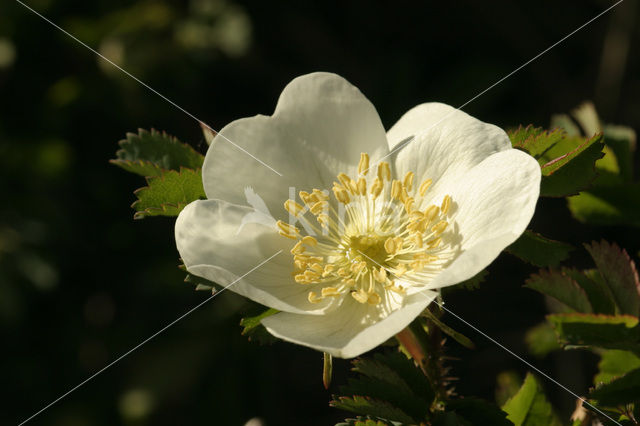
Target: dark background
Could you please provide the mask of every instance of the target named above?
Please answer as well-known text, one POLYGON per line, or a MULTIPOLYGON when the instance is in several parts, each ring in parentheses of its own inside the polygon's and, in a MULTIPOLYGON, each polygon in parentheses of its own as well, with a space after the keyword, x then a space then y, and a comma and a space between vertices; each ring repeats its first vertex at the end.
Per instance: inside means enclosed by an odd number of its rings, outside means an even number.
MULTIPOLYGON (((133 191, 145 181, 108 164, 125 132, 154 127, 170 132, 204 152, 206 145, 196 122, 19 4, 7 0, 0 5, 0 317, 2 381, 0 424, 18 424, 208 297, 184 283, 173 239, 173 218, 132 220, 133 191)), ((194 0, 190 1, 67 1, 31 0, 28 4, 214 128, 240 117, 272 112, 281 89, 295 76, 318 70, 337 72, 352 82, 375 104, 387 128, 412 106, 427 101, 441 101, 458 107, 614 3, 607 1, 561 2, 411 2, 343 2, 194 0)), ((208 303, 39 415, 30 423, 43 425, 180 424, 242 425, 256 415, 268 425, 329 425, 349 415, 328 407, 331 393, 345 380, 349 361, 337 360, 333 388, 326 392, 321 385, 322 354, 284 343, 264 347, 245 340, 238 325, 245 302, 228 291, 208 303)), ((526 124, 548 125, 550 114, 569 111, 585 99, 593 100, 604 121, 640 128, 640 101, 638 9, 635 0, 626 1, 464 108, 469 114, 504 127, 526 124)), ((478 291, 455 291, 447 300, 449 308, 583 396, 595 372, 597 357, 586 353, 557 353, 540 360, 528 354, 523 339, 526 329, 541 322, 546 311, 543 297, 521 286, 529 273, 536 270, 505 254, 489 268, 490 276, 478 291)), ((450 343, 459 393, 493 400, 496 374, 510 369, 523 376, 528 367, 450 316, 443 320, 473 339, 478 347, 474 352, 450 343)), ((636 255, 640 246, 637 230, 585 226, 572 221, 564 200, 542 200, 531 227, 548 236, 577 244, 606 236, 636 255)), ((552 401, 566 421, 574 405, 574 396, 542 379, 552 401)), ((585 267, 589 264, 583 249, 577 249, 570 263, 585 267)))

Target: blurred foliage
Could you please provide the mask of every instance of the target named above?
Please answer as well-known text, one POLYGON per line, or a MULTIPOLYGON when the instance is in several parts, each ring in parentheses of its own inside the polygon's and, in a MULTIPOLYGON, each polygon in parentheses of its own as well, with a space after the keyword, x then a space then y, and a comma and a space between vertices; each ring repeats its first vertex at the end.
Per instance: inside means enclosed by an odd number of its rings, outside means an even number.
MULTIPOLYGON (((0 4, 0 149, 0 193, 5 196, 0 212, 0 324, 5 387, 0 423, 16 425, 208 297, 207 292, 193 292, 178 269, 171 219, 133 222, 128 205, 136 200, 130 190, 142 185, 140 177, 128 175, 106 163, 126 129, 161 128, 175 134, 203 155, 211 135, 202 136, 197 122, 16 3, 0 4)), ((412 106, 432 99, 458 106, 602 11, 599 0, 575 4, 495 2, 491 7, 475 2, 376 5, 365 2, 271 2, 216 0, 97 1, 93 2, 32 0, 29 5, 215 129, 238 117, 271 112, 281 87, 297 75, 316 70, 335 71, 355 83, 376 105, 387 127, 412 106)), ((321 388, 322 354, 281 343, 266 347, 250 343, 240 333, 240 315, 257 307, 225 292, 38 416, 37 422, 50 425, 239 424, 333 424, 345 416, 327 405, 329 394, 321 388)), ((597 176, 589 190, 569 199, 542 199, 531 227, 547 238, 577 246, 602 237, 638 254, 640 247, 635 200, 638 188, 634 129, 640 128, 639 59, 624 54, 640 37, 632 22, 634 2, 626 2, 464 108, 471 114, 504 127, 533 122, 540 126, 554 113, 566 111, 594 93, 602 121, 630 126, 593 125, 593 113, 568 114, 551 127, 562 127, 568 136, 584 138, 603 132, 605 157, 596 161, 597 176)), ((486 281, 474 292, 456 291, 447 295, 447 302, 461 316, 519 354, 525 351, 524 330, 538 323, 550 302, 518 287, 534 269, 506 256, 491 265, 486 281)), ((456 389, 461 395, 494 396, 496 375, 506 369, 525 377, 526 367, 494 345, 470 334, 477 348, 473 353, 460 345, 448 345, 448 357, 464 357, 464 362, 452 362, 457 376, 456 389)), ((612 391, 625 390, 627 371, 612 370, 610 359, 635 356, 627 351, 593 349, 602 355, 599 371, 592 351, 552 351, 535 364, 580 394, 588 394, 591 373, 607 384, 622 378, 612 391)), ((567 274, 577 281, 603 283, 589 268, 587 254, 575 250, 567 274)), ((563 420, 568 418, 575 404, 566 391, 548 386, 547 397, 563 420)), ((450 425, 478 406, 450 405, 438 421, 450 425)), ((334 361, 334 383, 347 383, 348 363, 334 361)), ((503 399, 512 396, 517 380, 502 381, 503 399)), ((559 267, 537 259, 528 258, 535 266, 559 267)), ((448 326, 458 328, 455 320, 443 317, 448 326)), ((598 310, 618 309, 605 303, 598 310)))

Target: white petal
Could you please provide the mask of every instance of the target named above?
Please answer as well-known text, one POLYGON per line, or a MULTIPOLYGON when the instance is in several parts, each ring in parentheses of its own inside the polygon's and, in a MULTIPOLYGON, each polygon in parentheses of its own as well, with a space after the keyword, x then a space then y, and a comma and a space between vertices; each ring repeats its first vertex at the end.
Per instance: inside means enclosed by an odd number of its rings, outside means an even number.
POLYGON ((237 120, 223 128, 208 150, 203 168, 204 187, 208 198, 216 198, 242 205, 246 203, 243 191, 249 185, 264 200, 274 217, 284 219, 283 202, 290 197, 289 187, 294 188, 293 195, 301 190, 330 189, 339 172, 349 173, 357 168, 361 152, 368 152, 373 158, 382 157, 388 153, 385 131, 374 107, 358 89, 338 75, 326 73, 314 73, 297 78, 287 85, 280 97, 274 115, 270 117, 258 116, 237 120), (282 178, 224 139, 230 140, 283 175, 282 178))
POLYGON ((291 276, 292 268, 290 249, 295 242, 284 238, 277 234, 271 226, 251 222, 243 224, 243 218, 254 213, 253 209, 228 203, 218 200, 200 200, 190 204, 183 209, 176 222, 175 233, 177 247, 181 257, 189 272, 224 286, 234 283, 228 289, 262 304, 279 310, 291 312, 318 314, 326 310, 328 303, 312 304, 307 300, 308 292, 316 288, 312 286, 305 286, 294 281, 291 276), (279 250, 283 251, 262 265, 257 267, 268 258, 275 255, 279 250))
POLYGON ((401 177, 408 171, 413 171, 416 175, 415 179, 419 184, 427 178, 434 180, 429 193, 435 193, 450 180, 469 170, 490 155, 511 148, 510 140, 504 131, 495 125, 485 123, 451 106, 439 103, 427 103, 416 106, 405 114, 387 133, 390 149, 397 149, 393 156, 396 174, 401 177), (400 145, 398 143, 410 137, 414 137, 410 142, 400 145))
POLYGON ((541 174, 539 165, 531 156, 519 150, 511 149, 490 156, 448 187, 441 189, 452 196, 452 216, 457 226, 461 239, 462 254, 444 271, 429 284, 430 289, 458 283, 472 277, 495 259, 503 249, 512 243, 522 234, 532 217, 539 194, 541 174))
POLYGON ((404 306, 381 319, 374 318, 379 315, 379 308, 365 304, 360 304, 348 296, 341 307, 322 316, 301 315, 288 313, 280 313, 261 320, 263 324, 271 334, 284 340, 329 353, 336 357, 347 358, 355 357, 376 347, 402 330, 421 313, 424 308, 437 296, 436 292, 427 290, 407 298, 404 306))

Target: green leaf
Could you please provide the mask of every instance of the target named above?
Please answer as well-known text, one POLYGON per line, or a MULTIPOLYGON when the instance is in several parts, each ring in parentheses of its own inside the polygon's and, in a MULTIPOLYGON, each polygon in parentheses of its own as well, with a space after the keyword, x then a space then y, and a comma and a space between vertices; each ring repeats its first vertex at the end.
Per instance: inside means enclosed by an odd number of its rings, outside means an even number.
POLYGON ((356 413, 356 414, 372 416, 387 420, 410 424, 416 424, 420 422, 413 418, 400 409, 387 402, 368 397, 355 395, 351 397, 342 396, 329 402, 331 406, 356 413))
POLYGON ((206 197, 203 186, 200 170, 182 169, 178 172, 173 170, 163 172, 160 176, 152 177, 147 178, 148 186, 137 190, 134 193, 139 199, 131 206, 137 211, 134 216, 135 219, 139 219, 149 216, 155 216, 159 215, 168 216, 177 216, 184 207, 191 202, 206 197))
POLYGON ((634 369, 640 368, 640 357, 629 351, 615 350, 608 350, 601 353, 601 360, 598 365, 599 372, 594 379, 594 384, 607 383, 616 378, 621 376, 634 369))
POLYGON ((586 293, 594 313, 613 315, 615 314, 615 304, 611 292, 605 283, 600 274, 596 269, 586 270, 582 272, 575 269, 562 268, 561 272, 575 281, 586 293))
POLYGON ((633 176, 633 155, 636 145, 636 134, 633 129, 625 126, 611 125, 605 125, 603 129, 604 138, 606 145, 610 147, 614 153, 621 178, 625 181, 631 181, 633 176))
POLYGON ((443 332, 451 337, 460 344, 470 349, 475 349, 475 345, 469 338, 458 332, 442 322, 428 309, 423 310, 423 315, 435 323, 437 327, 441 329, 443 332))
POLYGON ((522 381, 518 373, 511 371, 503 371, 498 374, 496 378, 496 385, 495 396, 496 402, 499 406, 503 406, 506 402, 516 394, 522 385, 522 381))
POLYGON ((257 342, 261 344, 270 344, 278 340, 268 332, 261 322, 265 318, 280 312, 277 309, 270 308, 259 314, 252 316, 242 318, 239 325, 243 327, 241 334, 248 337, 249 340, 257 342))
POLYGON ((514 147, 526 151, 536 159, 540 165, 543 173, 540 196, 559 197, 576 194, 580 191, 586 189, 596 176, 595 163, 603 155, 602 150, 604 146, 602 134, 598 134, 588 139, 578 136, 568 136, 563 129, 556 129, 552 131, 545 131, 540 128, 529 127, 509 131, 509 136, 514 147))
POLYGON ((561 128, 570 136, 577 136, 581 135, 581 131, 579 127, 568 114, 556 114, 551 116, 551 128, 561 128))
POLYGON ((465 398, 448 401, 445 406, 445 411, 452 412, 464 419, 468 419, 472 425, 473 424, 499 426, 513 426, 513 423, 507 419, 507 413, 503 411, 495 405, 483 400, 475 398, 465 398))
POLYGON ((194 286, 196 291, 210 291, 214 293, 223 287, 206 279, 189 273, 188 273, 184 280, 185 283, 188 283, 194 286))
POLYGON ((545 153, 555 157, 541 167, 543 178, 541 184, 540 196, 557 197, 562 197, 575 194, 588 188, 590 184, 596 176, 595 162, 604 155, 602 151, 604 147, 602 135, 598 134, 587 140, 579 137, 567 137, 545 153))
POLYGON ((536 274, 532 274, 526 281, 524 286, 554 298, 568 307, 575 311, 585 313, 592 313, 592 308, 587 295, 584 289, 580 287, 578 283, 569 276, 557 271, 551 271, 541 270, 536 274))
POLYGON ((561 349, 561 347, 558 343, 555 331, 551 325, 548 322, 544 322, 529 329, 525 335, 525 341, 530 353, 535 356, 541 358, 553 351, 561 349))
POLYGON ((345 421, 337 424, 334 426, 403 426, 396 422, 386 421, 388 420, 375 419, 368 417, 359 417, 355 419, 345 419, 345 421))
POLYGON ((110 162, 128 171, 144 176, 160 176, 164 171, 171 170, 179 171, 181 167, 193 169, 201 168, 205 157, 188 145, 181 142, 176 138, 165 133, 154 129, 150 131, 139 129, 137 134, 127 132, 126 139, 119 142, 120 148, 116 153, 116 159, 110 160, 110 162))
POLYGON ((610 406, 618 406, 629 403, 640 403, 640 368, 637 368, 610 382, 597 387, 595 390, 590 393, 590 398, 598 400, 601 405, 610 406))
POLYGON ((566 135, 562 130, 558 129, 551 131, 546 131, 541 128, 537 128, 531 125, 524 127, 520 126, 519 128, 508 132, 513 147, 526 151, 535 158, 536 158, 541 166, 550 160, 545 155, 548 151, 565 137, 566 135))
POLYGON ((511 245, 505 250, 519 258, 536 266, 543 267, 556 266, 561 262, 569 257, 569 253, 573 250, 572 246, 568 244, 546 238, 532 231, 527 230, 511 245))
POLYGON ((545 425, 559 426, 561 425, 550 404, 547 400, 542 388, 539 382, 533 375, 529 373, 519 391, 510 399, 505 404, 502 408, 508 415, 508 419, 513 422, 516 426, 540 426, 545 425))
POLYGON ((579 196, 568 197, 568 206, 573 216, 580 222, 598 225, 626 225, 640 227, 640 183, 625 183, 611 187, 595 187, 583 192, 579 196))
POLYGON ((584 245, 591 255, 603 278, 609 287, 621 314, 640 316, 640 280, 634 263, 625 250, 621 249, 615 243, 611 244, 603 240, 599 243, 594 241, 591 245, 584 245))
POLYGON ((592 314, 568 313, 570 314, 555 314, 547 315, 547 319, 553 324, 562 346, 596 346, 608 349, 614 349, 631 350, 637 353, 640 352, 640 328, 638 324, 638 318, 628 315, 619 315, 615 316, 592 314))

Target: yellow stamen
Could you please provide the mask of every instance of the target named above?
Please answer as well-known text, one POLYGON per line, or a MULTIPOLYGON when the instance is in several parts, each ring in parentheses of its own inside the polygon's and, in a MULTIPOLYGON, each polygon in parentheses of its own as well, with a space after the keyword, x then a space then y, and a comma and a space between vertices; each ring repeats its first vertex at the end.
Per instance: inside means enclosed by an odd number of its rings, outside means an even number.
POLYGON ((410 171, 406 173, 406 174, 403 181, 403 186, 408 190, 406 191, 411 191, 415 174, 412 172, 410 171))
POLYGON ((374 200, 380 195, 384 186, 381 179, 378 177, 376 177, 372 185, 370 190, 371 194, 372 195, 374 200))
POLYGON ((321 290, 322 297, 326 297, 339 296, 340 294, 337 289, 338 288, 332 287, 326 287, 321 290))
POLYGON ((280 235, 287 238, 295 240, 298 238, 296 235, 291 235, 283 231, 280 230, 278 231, 279 235, 280 235))
POLYGON ((290 249, 291 254, 296 255, 302 254, 306 249, 303 245, 302 241, 298 241, 291 250, 290 249))
POLYGON ((318 243, 316 239, 312 236, 304 236, 301 240, 303 244, 305 244, 312 247, 317 246, 318 243))
POLYGON ((383 181, 385 180, 390 181, 391 179, 391 175, 389 163, 385 161, 383 161, 378 164, 377 173, 378 178, 383 181))
POLYGON ((438 237, 438 238, 432 240, 428 242, 427 247, 428 249, 432 249, 440 245, 442 241, 442 238, 438 237))
POLYGON ((435 233, 437 235, 439 235, 444 232, 445 229, 447 228, 448 224, 445 220, 442 220, 439 222, 431 228, 431 231, 435 233))
POLYGON ((323 212, 323 211, 328 210, 328 205, 329 205, 327 201, 318 201, 312 205, 310 209, 311 213, 317 216, 318 215, 323 212))
POLYGON ((357 184, 358 193, 361 195, 366 195, 366 179, 362 177, 358 179, 357 184))
POLYGON ((312 303, 319 303, 322 299, 322 297, 317 295, 315 292, 309 292, 308 297, 309 302, 312 303))
POLYGON ((377 293, 373 292, 368 294, 367 303, 369 303, 371 305, 376 305, 381 302, 381 298, 377 293))
POLYGON ((366 153, 361 153, 361 156, 360 161, 358 167, 358 174, 362 175, 366 175, 368 173, 369 167, 369 155, 366 153))
POLYGON ((432 179, 425 179, 427 180, 423 181, 419 188, 419 191, 420 195, 424 197, 425 194, 432 183, 432 179))
POLYGON ((353 292, 351 292, 351 296, 357 301, 363 304, 368 302, 369 296, 363 289, 353 292))
POLYGON ((299 230, 294 226, 282 221, 283 220, 278 220, 277 223, 278 228, 284 232, 290 234, 298 234, 299 230))
POLYGON ((427 222, 429 222, 433 221, 438 214, 439 213, 439 209, 438 207, 434 205, 430 205, 425 211, 424 215, 427 222))
POLYGON ((295 217, 296 217, 305 210, 305 208, 294 200, 288 199, 290 200, 285 201, 284 206, 284 207, 289 213, 295 217))
POLYGON ((394 199, 400 199, 402 190, 402 186, 401 182, 397 180, 393 180, 392 182, 391 191, 391 198, 394 199))
POLYGON ((443 215, 446 215, 450 207, 451 202, 451 198, 449 195, 445 195, 442 201, 441 207, 441 211, 443 215))

